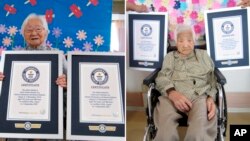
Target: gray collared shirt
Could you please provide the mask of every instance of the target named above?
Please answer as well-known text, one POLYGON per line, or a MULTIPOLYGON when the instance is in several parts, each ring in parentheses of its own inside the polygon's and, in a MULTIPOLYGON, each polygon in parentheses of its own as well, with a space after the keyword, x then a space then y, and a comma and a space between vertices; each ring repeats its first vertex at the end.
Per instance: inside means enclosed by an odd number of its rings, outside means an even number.
POLYGON ((217 92, 216 85, 216 79, 214 75, 214 66, 213 62, 205 50, 196 49, 190 54, 184 58, 179 55, 178 51, 174 51, 167 54, 164 60, 161 71, 158 74, 156 81, 156 88, 164 95, 166 94, 166 90, 173 87, 176 90, 180 92, 184 95, 190 100, 192 101, 201 95, 205 94, 210 96, 214 99, 217 92))

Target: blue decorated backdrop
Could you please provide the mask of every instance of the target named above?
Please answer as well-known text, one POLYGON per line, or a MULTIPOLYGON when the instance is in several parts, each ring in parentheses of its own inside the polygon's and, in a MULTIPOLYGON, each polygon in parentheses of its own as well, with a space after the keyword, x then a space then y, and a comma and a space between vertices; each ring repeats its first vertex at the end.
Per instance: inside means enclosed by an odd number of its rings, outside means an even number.
POLYGON ((0 53, 4 50, 11 50, 20 48, 25 47, 25 42, 23 38, 20 33, 21 25, 26 16, 31 13, 35 13, 45 15, 48 23, 50 32, 48 38, 46 42, 47 46, 64 50, 64 52, 75 50, 80 51, 109 51, 110 47, 110 32, 111 24, 112 2, 111 0, 0 0, 0 53))

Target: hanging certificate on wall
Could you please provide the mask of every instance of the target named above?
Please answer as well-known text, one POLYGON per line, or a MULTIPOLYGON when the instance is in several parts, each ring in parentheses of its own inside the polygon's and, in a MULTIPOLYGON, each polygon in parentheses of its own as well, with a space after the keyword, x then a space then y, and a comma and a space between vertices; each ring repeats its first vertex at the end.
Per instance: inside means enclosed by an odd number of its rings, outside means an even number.
POLYGON ((167 40, 168 16, 167 12, 161 13, 153 12, 155 13, 142 13, 128 12, 128 21, 129 51, 129 66, 136 69, 143 70, 153 70, 157 68, 161 68, 164 56, 165 56, 166 52, 167 44, 167 40))
POLYGON ((2 63, 1 71, 5 76, 4 80, 1 83, 0 112, 1 112, 0 121, 2 123, 0 127, 0 137, 11 138, 28 138, 51 139, 63 139, 63 101, 62 88, 58 86, 55 82, 58 76, 62 74, 62 52, 60 51, 4 51, 2 57, 1 63, 2 63))
POLYGON ((68 56, 69 66, 68 78, 67 111, 67 139, 70 140, 115 140, 113 141, 125 140, 125 112, 124 107, 125 73, 125 59, 124 55, 117 53, 89 53, 69 52, 68 56))
POLYGON ((216 10, 211 10, 205 11, 206 36, 207 44, 207 50, 214 62, 216 67, 226 69, 227 69, 250 68, 249 53, 249 39, 250 41, 249 32, 249 8, 243 8, 237 7, 235 8, 227 8, 216 10))

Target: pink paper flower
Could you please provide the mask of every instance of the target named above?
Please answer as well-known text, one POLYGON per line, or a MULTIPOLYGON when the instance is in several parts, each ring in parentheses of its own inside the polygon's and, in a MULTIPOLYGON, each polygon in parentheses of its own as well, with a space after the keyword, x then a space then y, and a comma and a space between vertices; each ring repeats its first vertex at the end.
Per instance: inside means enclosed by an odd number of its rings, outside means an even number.
POLYGON ((94 39, 93 39, 96 45, 99 46, 103 44, 104 43, 103 36, 99 35, 97 37, 96 35, 94 39))
POLYGON ((53 35, 55 36, 55 38, 59 38, 62 33, 61 29, 58 27, 54 28, 53 27, 52 34, 53 35))
POLYGON ((65 47, 68 48, 72 47, 74 42, 72 39, 73 38, 68 37, 66 38, 64 38, 63 44, 65 44, 65 47))
POLYGON ((161 12, 166 12, 167 10, 167 8, 163 6, 161 6, 158 11, 161 12))
POLYGON ((16 26, 10 26, 8 30, 8 34, 11 36, 17 35, 16 34, 18 31, 16 26))
POLYGON ((215 9, 219 9, 221 7, 220 3, 216 2, 214 4, 213 2, 212 8, 215 9))
POLYGON ((6 33, 6 29, 5 25, 1 24, 0 25, 0 33, 2 34, 6 33))
POLYGON ((192 0, 192 4, 199 4, 199 0, 192 0))
POLYGON ((192 19, 196 19, 198 17, 198 13, 196 11, 192 11, 190 15, 191 20, 192 19))
POLYGON ((87 37, 86 33, 87 34, 84 30, 80 30, 75 34, 77 35, 77 39, 81 41, 81 40, 85 40, 87 37))
POLYGON ((10 37, 6 37, 4 38, 3 38, 2 42, 4 46, 10 47, 9 46, 11 45, 12 41, 10 37))
POLYGON ((233 0, 229 0, 227 4, 227 7, 235 7, 236 6, 236 2, 233 0))
POLYGON ((154 4, 153 4, 157 10, 158 9, 162 6, 161 4, 161 0, 154 0, 154 4))
POLYGON ((196 34, 201 33, 202 30, 200 26, 196 24, 195 26, 194 24, 194 30, 196 34))
POLYGON ((183 16, 179 16, 178 18, 177 16, 177 23, 180 24, 184 22, 184 20, 183 16))
POLYGON ((87 42, 83 44, 83 50, 87 52, 92 51, 93 50, 93 46, 91 42, 87 42))

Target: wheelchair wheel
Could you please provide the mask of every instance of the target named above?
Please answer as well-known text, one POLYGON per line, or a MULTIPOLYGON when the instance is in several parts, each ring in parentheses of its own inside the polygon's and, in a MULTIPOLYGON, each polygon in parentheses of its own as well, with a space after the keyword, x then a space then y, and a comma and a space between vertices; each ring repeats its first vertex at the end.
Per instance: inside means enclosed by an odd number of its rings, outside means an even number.
POLYGON ((153 125, 149 125, 148 127, 146 127, 145 131, 146 129, 143 141, 153 141, 153 139, 154 139, 156 134, 156 130, 154 126, 153 125))
POLYGON ((151 136, 150 138, 150 133, 149 129, 150 131, 149 127, 146 127, 145 131, 146 129, 143 141, 152 141, 151 136))
POLYGON ((227 126, 228 113, 227 112, 227 103, 225 95, 224 88, 222 88, 223 93, 223 97, 224 97, 222 102, 222 106, 221 109, 222 115, 221 119, 218 120, 219 124, 217 132, 217 137, 216 141, 222 141, 226 140, 223 138, 226 136, 227 126))
POLYGON ((216 141, 224 141, 223 131, 221 131, 221 128, 218 128, 217 134, 217 138, 216 141))
POLYGON ((227 106, 227 102, 225 93, 224 88, 224 86, 222 90, 223 90, 223 98, 224 96, 223 103, 223 122, 222 120, 223 123, 222 124, 224 129, 223 133, 222 131, 224 138, 226 136, 227 126, 228 117, 227 106))

